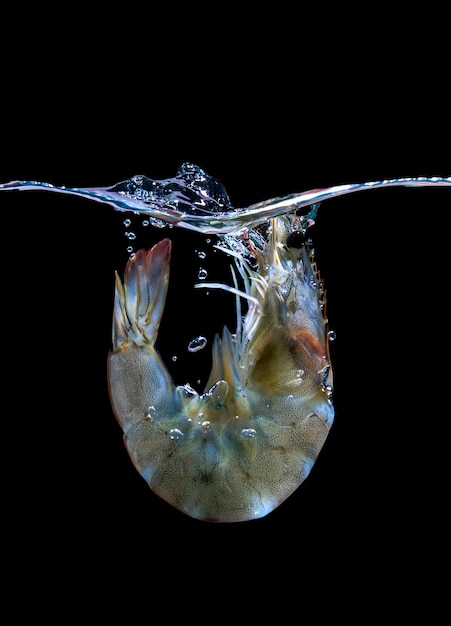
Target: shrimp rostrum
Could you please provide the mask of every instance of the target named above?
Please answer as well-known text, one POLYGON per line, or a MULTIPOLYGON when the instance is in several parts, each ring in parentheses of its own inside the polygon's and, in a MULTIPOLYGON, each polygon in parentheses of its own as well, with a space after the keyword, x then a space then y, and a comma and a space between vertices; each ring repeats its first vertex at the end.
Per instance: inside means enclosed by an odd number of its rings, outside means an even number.
POLYGON ((255 263, 251 263, 238 252, 229 250, 233 260, 237 300, 247 299, 247 310, 234 335, 226 328, 214 338, 212 352, 212 370, 203 393, 198 393, 189 385, 175 385, 156 348, 158 329, 164 310, 170 271, 171 241, 165 238, 148 251, 138 250, 127 262, 122 283, 117 274, 113 320, 113 347, 108 357, 109 390, 114 413, 123 430, 125 445, 133 463, 154 492, 177 509, 194 518, 214 522, 239 522, 263 517, 280 505, 308 477, 335 419, 332 401, 332 372, 329 355, 325 292, 310 249, 303 237, 293 237, 294 216, 271 218, 267 237, 249 244, 255 263), (245 290, 237 289, 237 273, 241 276, 245 290))

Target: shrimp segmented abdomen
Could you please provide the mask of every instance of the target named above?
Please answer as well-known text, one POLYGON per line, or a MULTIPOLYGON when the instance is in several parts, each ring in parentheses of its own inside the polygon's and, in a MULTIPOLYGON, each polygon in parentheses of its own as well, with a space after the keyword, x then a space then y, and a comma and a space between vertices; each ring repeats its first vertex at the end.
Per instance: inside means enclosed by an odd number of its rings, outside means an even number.
POLYGON ((233 522, 255 519, 268 514, 283 502, 307 477, 324 443, 334 419, 331 397, 332 375, 328 354, 324 298, 312 259, 305 247, 293 250, 286 247, 287 218, 273 219, 273 236, 267 247, 256 251, 259 267, 253 268, 239 260, 238 267, 245 280, 253 303, 246 314, 240 335, 233 337, 227 327, 214 339, 211 374, 205 391, 200 394, 187 385, 175 385, 155 346, 168 286, 171 243, 166 238, 147 252, 140 250, 127 262, 123 284, 117 277, 113 324, 113 348, 107 361, 111 404, 124 432, 125 445, 135 466, 154 492, 173 506, 192 517, 206 521, 233 522))

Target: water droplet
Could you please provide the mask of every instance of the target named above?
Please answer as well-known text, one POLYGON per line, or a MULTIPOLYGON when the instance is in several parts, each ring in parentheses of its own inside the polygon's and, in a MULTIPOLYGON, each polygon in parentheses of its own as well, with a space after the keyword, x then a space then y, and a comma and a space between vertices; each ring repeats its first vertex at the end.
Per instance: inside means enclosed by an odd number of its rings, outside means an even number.
POLYGON ((178 390, 187 398, 194 398, 198 396, 198 393, 193 389, 189 383, 184 384, 186 385, 180 386, 179 385, 178 390))
POLYGON ((205 347, 207 343, 207 339, 203 336, 199 336, 189 342, 188 349, 189 352, 196 352, 201 350, 205 347))
POLYGON ((205 257, 207 256, 205 251, 198 251, 197 254, 198 258, 203 259, 207 258, 205 257))
POLYGON ((184 436, 184 433, 178 429, 176 428, 171 428, 168 433, 172 440, 177 440, 184 436))
POLYGON ((226 397, 229 390, 229 384, 224 380, 219 380, 208 390, 207 395, 216 400, 221 400, 226 397))
POLYGON ((336 332, 332 330, 330 330, 327 334, 329 341, 334 341, 336 338, 336 332))
POLYGON ((172 361, 175 362, 176 362, 178 357, 175 355, 172 356, 172 361))
POLYGON ((208 274, 207 270, 203 269, 205 268, 200 268, 198 272, 198 279, 200 280, 204 280, 207 278, 208 274))
POLYGON ((125 233, 125 235, 129 240, 133 240, 136 239, 136 234, 133 232, 131 231, 129 231, 125 233))
POLYGON ((145 419, 152 421, 156 416, 157 413, 154 405, 149 405, 151 406, 147 407, 145 414, 145 419))
POLYGON ((131 224, 131 220, 128 218, 123 220, 123 224, 127 229, 131 224))
POLYGON ((257 434, 255 429, 251 428, 244 428, 243 430, 242 428, 241 434, 246 437, 254 438, 256 435, 257 434))

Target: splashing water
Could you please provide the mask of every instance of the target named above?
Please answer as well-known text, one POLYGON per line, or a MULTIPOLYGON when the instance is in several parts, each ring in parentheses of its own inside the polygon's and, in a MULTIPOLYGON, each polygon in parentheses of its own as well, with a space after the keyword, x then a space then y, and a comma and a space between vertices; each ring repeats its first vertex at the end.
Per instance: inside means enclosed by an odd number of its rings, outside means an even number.
MULTIPOLYGON (((317 206, 324 200, 360 191, 389 187, 409 187, 440 186, 451 187, 451 177, 429 177, 401 178, 321 188, 270 199, 242 208, 234 208, 224 187, 218 180, 207 174, 198 166, 185 162, 177 172, 175 177, 159 180, 155 180, 142 175, 138 175, 109 187, 82 188, 57 186, 47 182, 27 181, 12 181, 8 183, 0 184, 0 191, 17 190, 40 190, 78 196, 111 205, 117 211, 129 211, 146 215, 153 226, 158 227, 173 225, 208 234, 242 233, 244 230, 258 226, 272 218, 294 212, 299 215, 302 209, 317 206)), ((313 208, 308 215, 313 223, 316 212, 313 208)))

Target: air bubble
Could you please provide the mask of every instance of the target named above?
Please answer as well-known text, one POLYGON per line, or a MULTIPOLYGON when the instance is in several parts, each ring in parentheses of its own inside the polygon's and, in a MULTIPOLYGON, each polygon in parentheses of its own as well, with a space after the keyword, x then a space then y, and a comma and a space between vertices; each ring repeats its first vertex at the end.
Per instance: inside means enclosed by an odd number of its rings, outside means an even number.
POLYGON ((203 336, 199 336, 189 342, 188 349, 189 352, 197 352, 203 349, 207 344, 207 339, 203 336))
POLYGON ((148 406, 145 414, 145 418, 148 420, 153 421, 153 420, 156 416, 156 409, 154 405, 149 405, 151 406, 148 406))
POLYGON ((177 440, 184 436, 184 433, 180 430, 176 428, 171 428, 168 433, 172 440, 177 440))
POLYGON ((229 384, 224 380, 219 380, 208 390, 204 396, 206 400, 210 399, 219 400, 223 400, 227 396, 229 389, 229 384))

